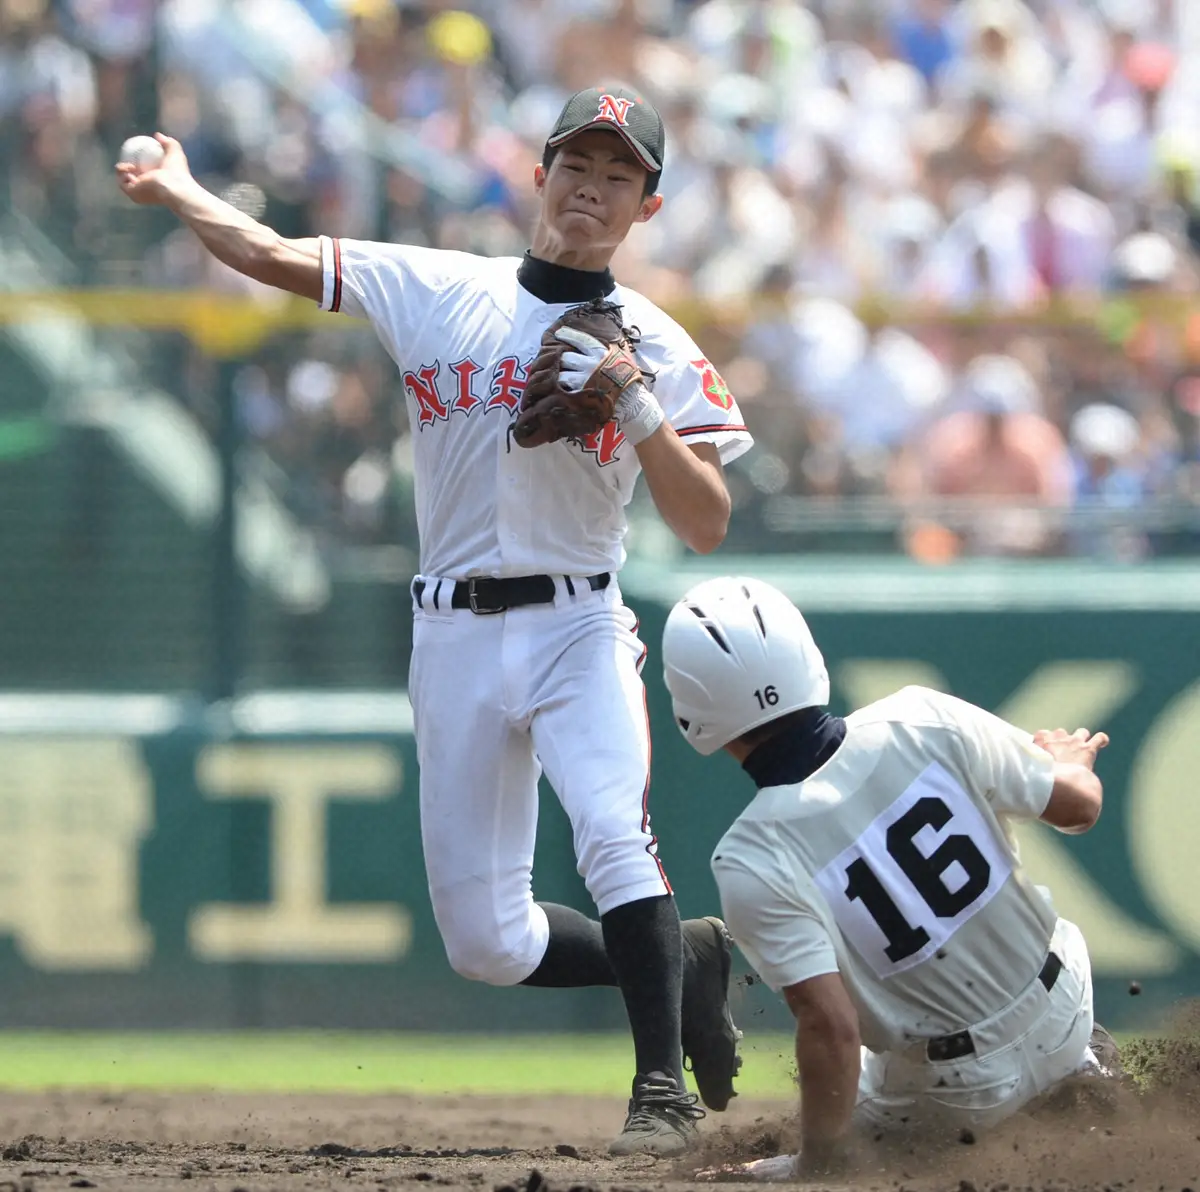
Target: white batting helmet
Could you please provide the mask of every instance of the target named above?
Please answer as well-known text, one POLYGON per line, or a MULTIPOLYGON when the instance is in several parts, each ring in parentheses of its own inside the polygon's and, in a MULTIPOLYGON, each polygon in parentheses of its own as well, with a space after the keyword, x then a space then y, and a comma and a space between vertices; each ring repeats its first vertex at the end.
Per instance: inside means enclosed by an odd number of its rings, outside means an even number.
POLYGON ((780 590, 753 578, 723 577, 703 582, 689 591, 671 610, 663 635, 664 678, 673 702, 674 718, 687 740, 701 755, 710 755, 740 735, 788 712, 829 703, 830 686, 825 662, 801 613, 780 590))

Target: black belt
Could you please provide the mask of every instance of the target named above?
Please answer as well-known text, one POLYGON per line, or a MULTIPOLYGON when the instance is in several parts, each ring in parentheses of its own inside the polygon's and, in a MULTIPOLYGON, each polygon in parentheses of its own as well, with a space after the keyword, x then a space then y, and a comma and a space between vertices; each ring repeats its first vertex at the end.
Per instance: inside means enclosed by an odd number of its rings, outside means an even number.
MULTIPOLYGON (((449 607, 455 609, 469 609, 478 615, 489 615, 532 604, 553 603, 556 593, 555 578, 545 574, 507 578, 477 577, 455 581, 449 592, 444 594, 443 589, 450 587, 450 581, 440 581, 434 586, 431 596, 432 607, 438 609, 449 594, 449 607)), ((605 590, 612 580, 609 572, 585 577, 591 591, 605 590)), ((424 579, 415 579, 411 588, 418 607, 424 609, 424 595, 429 586, 424 579)), ((575 596, 575 584, 571 577, 563 576, 568 595, 575 596)))
MULTIPOLYGON (((941 1062, 962 1058, 974 1054, 975 1050, 974 1042, 969 1031, 965 1030, 928 1040, 926 1048, 928 1061, 941 1062)), ((1063 968, 1063 961, 1051 950, 1037 977, 1047 992, 1052 990, 1063 968)))

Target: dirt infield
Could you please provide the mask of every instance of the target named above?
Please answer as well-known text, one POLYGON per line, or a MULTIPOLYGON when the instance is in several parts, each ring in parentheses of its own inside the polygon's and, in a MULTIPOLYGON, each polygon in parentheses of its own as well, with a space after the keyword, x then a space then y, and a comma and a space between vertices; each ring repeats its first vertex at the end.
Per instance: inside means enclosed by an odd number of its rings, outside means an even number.
MULTIPOLYGON (((81 1187, 106 1189, 271 1192, 336 1189, 415 1189, 420 1184, 482 1192, 508 1188, 520 1192, 637 1192, 654 1189, 714 1188, 693 1179, 697 1166, 770 1153, 791 1130, 781 1102, 738 1103, 704 1122, 706 1147, 687 1163, 608 1159, 603 1147, 620 1123, 623 1106, 615 1100, 457 1097, 453 1098, 52 1093, 20 1095, 0 1094, 0 1192, 38 1192, 81 1187)), ((912 1192, 1071 1192, 1153 1192, 1200 1188, 1200 1111, 1188 1089, 1165 1089, 1152 1098, 1096 1093, 1087 1087, 1067 1091, 981 1141, 954 1140, 937 1154, 924 1147, 873 1159, 848 1188, 912 1192)))
MULTIPOLYGON (((703 1122, 703 1147, 685 1160, 611 1159, 604 1148, 622 1122, 624 1105, 616 1099, 576 1098, 57 1092, 21 1094, 0 1093, 0 1192, 37 1192, 90 1187, 152 1192, 293 1192, 344 1189, 407 1190, 423 1184, 472 1192, 675 1192, 716 1187, 696 1180, 697 1171, 778 1153, 796 1139, 788 1102, 735 1100, 728 1111, 703 1122)), ((1083 1078, 1068 1083, 982 1139, 965 1133, 941 1140, 863 1141, 860 1169, 838 1192, 1191 1192, 1200 1188, 1200 1003, 1190 1003, 1165 1037, 1121 1049, 1129 1078, 1122 1082, 1083 1078)))

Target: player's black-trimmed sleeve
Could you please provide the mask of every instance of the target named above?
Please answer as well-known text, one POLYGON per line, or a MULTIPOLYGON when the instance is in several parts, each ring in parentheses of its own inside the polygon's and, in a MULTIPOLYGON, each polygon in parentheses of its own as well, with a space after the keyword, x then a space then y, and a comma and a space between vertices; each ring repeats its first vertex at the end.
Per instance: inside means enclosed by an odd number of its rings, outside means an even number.
POLYGON ((320 240, 323 276, 323 293, 319 305, 322 310, 368 319, 378 327, 385 323, 398 335, 409 333, 428 316, 432 299, 446 286, 449 272, 448 254, 434 249, 323 236, 320 240))
POLYGON ((362 314, 362 311, 353 311, 345 309, 343 303, 344 298, 343 277, 342 243, 340 238, 322 236, 320 240, 323 276, 323 289, 320 309, 333 313, 362 314))

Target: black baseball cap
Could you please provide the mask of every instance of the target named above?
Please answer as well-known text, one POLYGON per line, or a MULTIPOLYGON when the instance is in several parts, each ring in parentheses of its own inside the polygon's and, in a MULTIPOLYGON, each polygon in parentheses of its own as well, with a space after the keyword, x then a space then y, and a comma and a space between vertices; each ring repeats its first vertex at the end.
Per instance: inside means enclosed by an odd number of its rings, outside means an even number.
POLYGON ((661 115, 647 99, 627 88, 615 86, 589 88, 576 93, 568 99, 546 143, 548 149, 558 148, 573 136, 588 129, 601 128, 616 132, 628 145, 639 162, 656 180, 662 170, 665 151, 665 132, 661 115))

